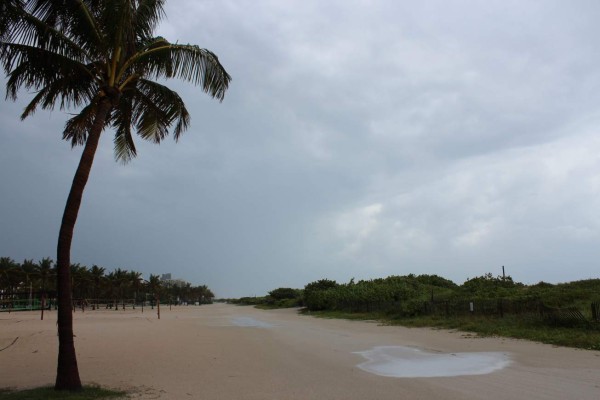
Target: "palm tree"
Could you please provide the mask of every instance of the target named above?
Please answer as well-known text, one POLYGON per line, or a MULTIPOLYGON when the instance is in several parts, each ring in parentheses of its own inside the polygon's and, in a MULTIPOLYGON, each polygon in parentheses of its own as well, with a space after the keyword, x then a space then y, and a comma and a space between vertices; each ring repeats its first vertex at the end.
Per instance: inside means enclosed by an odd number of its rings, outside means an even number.
POLYGON ((15 261, 8 257, 0 257, 0 300, 5 300, 5 296, 11 291, 9 281, 9 272, 15 265, 15 261))
MULTIPOLYGON (((118 285, 118 277, 114 271, 109 273, 106 277, 107 285, 107 294, 109 298, 113 303, 116 311, 118 308, 118 301, 117 297, 118 291, 117 289, 118 285)), ((107 302, 107 309, 109 305, 107 302)))
POLYGON ((199 300, 200 304, 211 304, 214 297, 214 296, 213 292, 205 285, 203 285, 198 287, 199 295, 199 300))
MULTIPOLYGON (((94 277, 87 266, 78 264, 72 264, 70 272, 71 276, 72 286, 71 286, 73 295, 77 301, 77 303, 81 308, 85 312, 85 308, 88 304, 88 300, 92 293, 94 277)), ((75 303, 72 308, 75 309, 75 303)))
POLYGON ((36 272, 36 264, 31 260, 25 259, 21 265, 21 269, 23 274, 26 280, 26 285, 24 289, 29 293, 28 298, 28 309, 31 310, 33 306, 33 278, 36 272))
POLYGON ((161 281, 160 280, 160 276, 151 274, 148 281, 148 288, 153 296, 155 301, 156 301, 157 307, 157 311, 158 319, 160 319, 160 294, 162 287, 161 281))
POLYGON ((124 163, 136 156, 132 130, 145 140, 160 143, 168 134, 174 124, 173 135, 176 141, 189 124, 189 114, 178 94, 152 79, 179 78, 201 86, 201 90, 222 101, 231 79, 214 53, 194 45, 171 43, 161 37, 153 36, 155 27, 164 15, 163 0, 1 0, 0 5, 0 60, 7 75, 7 97, 16 100, 19 88, 33 89, 37 92, 22 114, 22 119, 32 115, 37 108, 51 109, 58 103, 61 108, 83 108, 67 122, 62 136, 72 144, 84 146, 66 203, 59 233, 57 249, 57 267, 59 355, 55 390, 81 390, 73 337, 73 317, 71 309, 70 252, 73 233, 84 189, 87 182, 102 131, 109 126, 115 130, 114 147, 116 159, 124 163))
POLYGON ((133 290, 133 309, 135 309, 136 302, 139 291, 142 285, 142 273, 134 271, 129 271, 128 274, 128 278, 130 286, 133 290))
MULTIPOLYGON (((125 290, 127 287, 129 282, 128 278, 128 274, 126 270, 118 268, 114 272, 114 279, 118 288, 118 294, 122 304, 122 309, 125 310, 125 290)), ((119 310, 116 302, 115 304, 115 310, 119 310)))
POLYGON ((98 265, 93 265, 90 271, 91 276, 93 281, 93 298, 94 296, 93 305, 93 309, 98 309, 98 303, 99 289, 104 278, 105 268, 96 266, 98 265))
POLYGON ((41 320, 43 320, 44 314, 44 310, 46 306, 47 290, 47 286, 53 271, 53 260, 49 258, 44 258, 40 261, 39 261, 36 267, 36 273, 39 279, 39 287, 41 291, 41 320))

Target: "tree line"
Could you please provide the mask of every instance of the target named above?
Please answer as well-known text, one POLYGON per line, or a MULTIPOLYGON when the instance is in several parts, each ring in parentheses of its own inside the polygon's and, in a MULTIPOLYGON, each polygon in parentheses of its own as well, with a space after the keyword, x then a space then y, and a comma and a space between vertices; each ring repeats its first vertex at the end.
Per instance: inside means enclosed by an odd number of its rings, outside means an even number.
POLYGON ((341 283, 328 279, 323 279, 306 284, 303 289, 281 288, 270 291, 268 295, 263 297, 246 297, 229 301, 233 303, 255 305, 266 307, 304 307, 310 311, 332 311, 352 313, 381 313, 400 318, 434 315, 451 316, 470 314, 503 316, 505 314, 537 314, 556 323, 568 324, 600 320, 598 309, 600 298, 600 279, 591 279, 558 284, 552 284, 541 281, 533 286, 514 281, 512 277, 507 275, 495 276, 490 273, 467 280, 459 285, 448 279, 435 275, 417 275, 393 276, 356 282, 353 278, 347 283, 341 283))
MULTIPOLYGON (((151 274, 148 280, 143 279, 142 273, 132 270, 117 268, 111 271, 97 265, 90 267, 78 263, 70 265, 73 306, 86 307, 96 309, 100 307, 113 308, 149 304, 153 306, 158 302, 177 304, 211 304, 214 297, 213 292, 205 285, 194 286, 190 283, 178 280, 161 280, 159 276, 151 274)), ((55 262, 48 257, 36 262, 31 259, 25 259, 21 264, 8 257, 0 257, 0 307, 5 309, 20 304, 35 302, 37 308, 55 306, 57 270, 55 262)))

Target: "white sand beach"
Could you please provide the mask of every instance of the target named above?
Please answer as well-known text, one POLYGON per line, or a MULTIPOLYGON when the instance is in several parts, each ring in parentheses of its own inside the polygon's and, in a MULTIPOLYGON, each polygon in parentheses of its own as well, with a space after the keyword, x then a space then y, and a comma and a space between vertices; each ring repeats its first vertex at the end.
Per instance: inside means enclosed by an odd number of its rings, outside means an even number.
MULTIPOLYGON (((75 330, 80 374, 84 384, 94 383, 109 387, 131 390, 133 399, 245 399, 249 400, 366 399, 484 399, 488 400, 513 399, 600 399, 600 352, 571 349, 505 338, 479 338, 465 333, 430 329, 383 326, 370 322, 322 319, 299 315, 293 310, 266 311, 223 304, 204 306, 161 307, 161 320, 150 308, 122 311, 106 310, 75 312, 75 330)), ((52 384, 55 376, 57 352, 56 312, 50 311, 41 322, 37 312, 0 313, 0 387, 24 388, 52 384)))

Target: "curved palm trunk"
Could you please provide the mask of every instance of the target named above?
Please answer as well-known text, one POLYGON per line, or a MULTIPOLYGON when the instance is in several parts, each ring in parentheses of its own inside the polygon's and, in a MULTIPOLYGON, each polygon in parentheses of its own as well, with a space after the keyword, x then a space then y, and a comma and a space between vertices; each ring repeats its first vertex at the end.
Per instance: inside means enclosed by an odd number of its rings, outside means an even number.
POLYGON ((105 97, 100 100, 97 111, 96 118, 89 134, 73 180, 66 204, 60 229, 57 250, 57 273, 58 329, 59 345, 57 375, 55 385, 55 390, 81 390, 82 386, 79 375, 73 337, 72 289, 70 275, 70 252, 74 228, 81 202, 84 189, 88 179, 101 133, 111 106, 110 100, 105 97))

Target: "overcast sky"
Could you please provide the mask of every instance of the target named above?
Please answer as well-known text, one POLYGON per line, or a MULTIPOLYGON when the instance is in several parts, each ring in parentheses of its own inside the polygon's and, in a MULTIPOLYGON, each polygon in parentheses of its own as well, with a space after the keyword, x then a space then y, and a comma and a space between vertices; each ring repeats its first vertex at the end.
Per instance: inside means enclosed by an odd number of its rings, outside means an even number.
MULTIPOLYGON (((158 146, 138 140, 138 157, 125 166, 114 161, 111 130, 103 135, 79 215, 72 250, 72 262, 151 273, 167 273, 195 284, 206 284, 220 297, 263 295, 276 287, 299 287, 322 278, 346 281, 409 274, 438 274, 459 283, 488 272, 500 275, 502 265, 515 280, 527 283, 560 282, 600 277, 600 3, 596 1, 419 1, 237 0, 193 1, 171 0, 166 5, 167 18, 157 33, 174 42, 198 44, 215 52, 234 79, 222 104, 190 85, 175 81, 168 84, 182 95, 192 116, 192 125, 177 144, 171 139, 158 146)), ((0 102, 0 254, 14 259, 56 257, 55 250, 61 214, 81 150, 60 139, 68 113, 40 111, 22 123, 17 116, 32 95, 22 91, 18 103, 0 102)))

